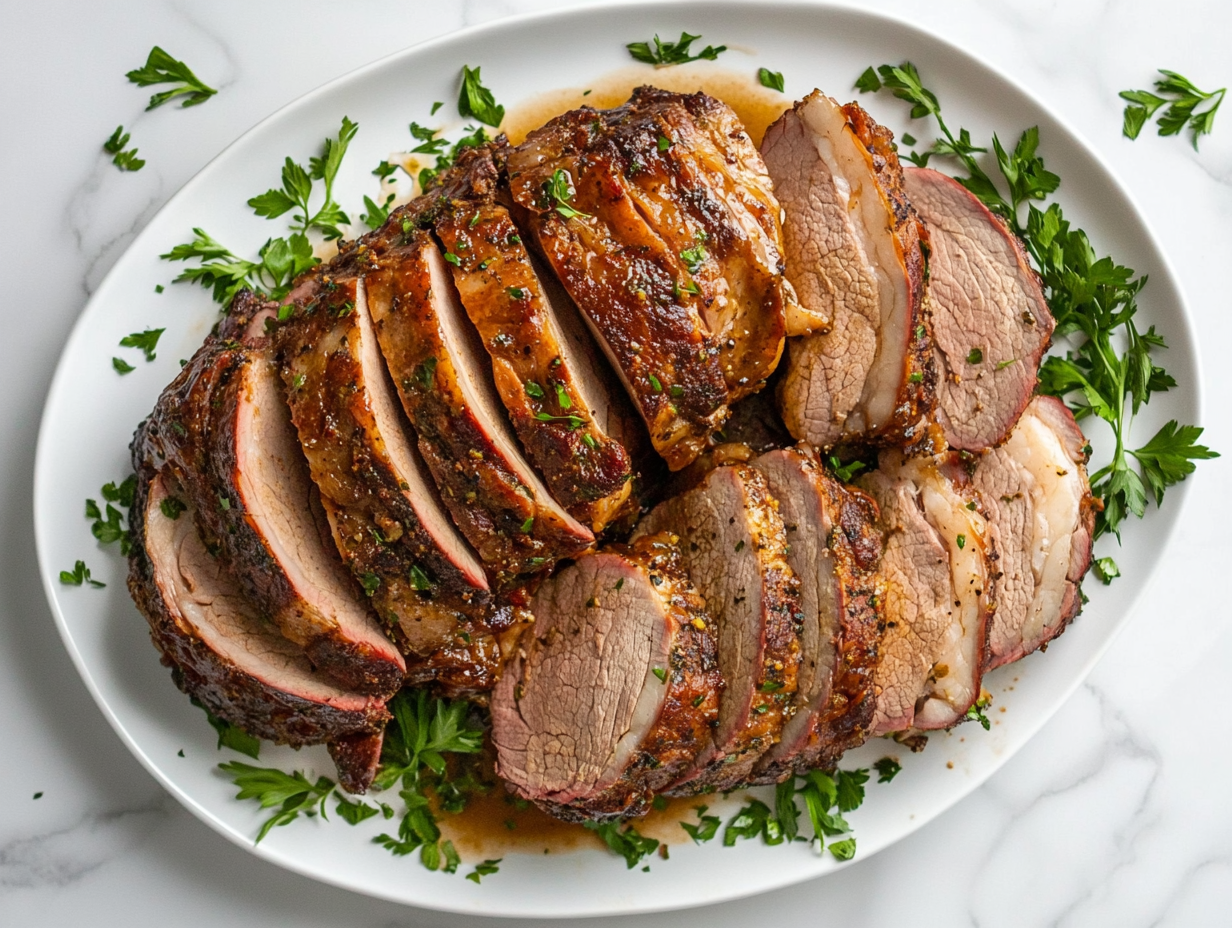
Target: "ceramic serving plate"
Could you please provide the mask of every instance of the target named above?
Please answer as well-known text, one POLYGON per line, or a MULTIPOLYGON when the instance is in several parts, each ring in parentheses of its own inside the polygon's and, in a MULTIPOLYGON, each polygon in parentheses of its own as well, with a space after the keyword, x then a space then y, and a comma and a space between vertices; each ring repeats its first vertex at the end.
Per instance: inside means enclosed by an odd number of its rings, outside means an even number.
MULTIPOLYGON (((413 47, 340 78, 278 111, 235 142, 178 192, 142 232, 90 300, 64 349, 42 420, 34 486, 37 542, 44 586, 66 647, 104 715, 140 762, 196 816, 239 845, 282 867, 365 894, 430 908, 494 915, 550 917, 638 912, 690 906, 761 892, 835 871, 841 864, 801 843, 771 847, 749 840, 734 846, 680 844, 645 873, 598 849, 506 854, 499 873, 477 883, 423 869, 415 857, 395 858, 370 842, 385 825, 378 817, 353 828, 337 821, 301 820, 252 845, 262 815, 253 804, 235 801, 233 785, 217 773, 213 732, 169 679, 124 588, 125 564, 111 551, 100 551, 82 514, 82 500, 129 472, 127 446, 135 426, 217 318, 215 306, 201 289, 181 284, 155 294, 178 270, 157 258, 199 227, 244 255, 286 227, 255 217, 244 201, 275 184, 284 156, 307 159, 346 114, 361 125, 338 183, 338 200, 355 214, 364 194, 376 194, 370 169, 390 152, 410 148, 409 120, 459 129, 454 103, 461 65, 481 66, 484 81, 511 111, 548 91, 601 84, 606 74, 632 66, 625 43, 689 31, 731 48, 716 63, 702 62, 671 71, 672 87, 686 76, 731 72, 747 82, 761 65, 785 74, 787 98, 796 99, 817 87, 845 100, 856 97, 852 82, 869 65, 911 59, 938 95, 950 126, 967 126, 975 139, 1013 139, 1027 126, 1040 126, 1043 156, 1064 181, 1058 195, 1070 219, 1088 231, 1097 249, 1151 276, 1141 302, 1142 327, 1153 323, 1169 339, 1168 365, 1180 386, 1156 398, 1140 419, 1144 436, 1170 418, 1200 422, 1196 353, 1176 277, 1127 193, 1084 142, 1038 101, 974 56, 904 23, 864 12, 821 5, 715 3, 617 4, 502 21, 413 47), (150 327, 166 327, 155 360, 120 378, 109 362, 120 337, 150 327), (83 558, 106 589, 61 586, 58 573, 83 558), (447 103, 435 119, 428 112, 437 99, 447 103)), ((1127 526, 1118 559, 1124 577, 1108 588, 1089 581, 1090 605, 1053 648, 985 678, 995 699, 991 732, 972 725, 935 737, 922 755, 881 740, 844 761, 849 768, 893 753, 905 767, 891 785, 870 784, 865 805, 851 816, 862 860, 919 828, 980 785, 1033 735, 1081 682, 1128 617, 1181 510, 1184 486, 1170 492, 1167 507, 1127 526)), ((883 94, 860 101, 893 130, 931 139, 932 126, 909 122, 905 106, 883 94)), ((294 752, 265 747, 261 762, 329 774, 332 768, 323 749, 294 752)), ((1091 434, 1097 464, 1106 458, 1107 434, 1091 434)), ((645 83, 668 75, 643 64, 645 83)))

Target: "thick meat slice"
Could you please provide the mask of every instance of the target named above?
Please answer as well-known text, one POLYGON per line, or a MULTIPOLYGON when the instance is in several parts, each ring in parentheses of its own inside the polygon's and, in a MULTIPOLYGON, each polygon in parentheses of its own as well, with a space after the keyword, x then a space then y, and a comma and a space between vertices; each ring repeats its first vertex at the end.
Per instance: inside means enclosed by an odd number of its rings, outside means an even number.
POLYGON ((757 761, 778 738, 793 709, 801 652, 801 623, 799 583, 787 561, 788 536, 764 477, 752 467, 740 464, 717 468, 697 487, 659 505, 638 525, 635 536, 664 531, 679 535, 685 567, 701 593, 719 628, 719 666, 726 684, 712 741, 692 766, 673 784, 673 793, 689 795, 711 789, 729 789, 747 781, 757 761))
POLYGON ((508 166, 511 191, 527 230, 588 321, 649 428, 652 444, 673 470, 683 468, 705 448, 709 436, 727 417, 727 388, 718 357, 718 345, 701 320, 699 295, 689 292, 691 276, 684 260, 667 246, 638 210, 630 194, 630 182, 621 171, 622 156, 604 133, 601 113, 586 108, 563 115, 532 133, 523 144, 509 153, 508 166))
POLYGON ((912 728, 922 730, 946 728, 958 723, 978 698, 987 654, 987 628, 993 601, 993 552, 987 524, 977 509, 976 497, 956 457, 923 457, 904 462, 898 452, 884 452, 879 469, 856 481, 878 502, 885 539, 880 571, 885 593, 882 657, 875 676, 877 703, 871 734, 878 735, 912 728))
POLYGON ((408 436, 394 390, 385 371, 369 315, 363 282, 351 274, 334 275, 328 268, 299 286, 275 337, 294 422, 335 541, 344 561, 369 595, 378 615, 396 630, 400 647, 430 669, 433 654, 456 646, 458 636, 484 637, 482 611, 489 586, 478 558, 451 523, 427 469, 408 436))
POLYGON ((373 251, 365 273, 373 322, 381 347, 404 408, 417 434, 419 447, 452 517, 501 587, 587 549, 594 541, 593 533, 560 507, 521 455, 492 382, 491 363, 460 304, 443 254, 426 231, 407 232, 407 244, 378 254, 373 251))
POLYGON ((623 425, 624 391, 590 345, 577 346, 579 339, 590 340, 576 316, 577 311, 559 287, 546 282, 537 271, 505 207, 493 202, 449 199, 437 214, 435 229, 448 256, 459 297, 490 356, 494 382, 528 458, 537 467, 554 497, 577 519, 598 534, 628 502, 633 472, 629 454, 608 427, 623 425))
POLYGON ((1086 473, 1086 440, 1069 410, 1057 398, 1037 396, 1030 402, 1006 443, 981 457, 972 479, 998 542, 1000 575, 997 588, 997 608, 990 627, 990 669, 1014 661, 1041 647, 1062 632, 1081 607, 1079 585, 1091 562, 1095 510, 1086 473))
POLYGON ((928 226, 930 243, 929 290, 937 374, 937 417, 950 447, 978 452, 1003 442, 1034 393, 1040 360, 1050 342, 1054 321, 1021 241, 973 195, 956 181, 932 169, 907 168, 904 189, 928 226))
POLYGON ((856 104, 843 105, 816 91, 797 104, 767 130, 761 149, 784 211, 786 271, 802 305, 832 319, 831 328, 789 344, 787 370, 778 392, 785 422, 792 435, 824 448, 843 442, 923 445, 932 437, 926 423, 934 403, 934 371, 925 302, 925 264, 921 248, 928 235, 903 193, 901 169, 890 134, 856 104))
POLYGON ((722 687, 712 621, 684 571, 673 538, 662 533, 581 557, 543 585, 533 600, 535 624, 505 672, 492 697, 492 737, 497 753, 497 772, 517 794, 534 801, 555 816, 569 820, 633 816, 645 812, 652 794, 674 781, 709 741, 722 687))
POLYGON ((876 504, 863 492, 845 486, 825 471, 815 452, 803 448, 772 451, 751 462, 765 477, 771 494, 777 499, 790 544, 786 559, 799 580, 803 625, 801 637, 802 660, 799 672, 795 715, 784 725, 781 740, 769 749, 757 766, 756 779, 769 783, 812 768, 833 766, 845 751, 862 743, 872 721, 875 703, 873 677, 878 659, 880 599, 874 573, 881 553, 876 504))
POLYGON ((301 649, 272 628, 248 601, 218 559, 210 554, 197 531, 193 511, 182 488, 169 486, 152 470, 142 433, 134 441, 134 461, 140 478, 132 510, 133 535, 128 582, 130 593, 150 625, 151 636, 179 689, 199 700, 210 712, 258 737, 297 746, 380 732, 389 716, 382 699, 343 689, 315 670, 301 649))
POLYGON ((259 303, 246 292, 237 298, 218 336, 210 336, 159 399, 146 430, 147 440, 184 488, 203 536, 213 545, 253 606, 276 623, 286 637, 303 649, 314 665, 348 688, 388 696, 401 686, 406 664, 362 600, 363 593, 341 563, 327 534, 323 538, 314 515, 312 482, 290 418, 283 387, 265 339, 234 340, 259 303))
MULTIPOLYGON (((643 86, 624 106, 604 113, 607 132, 617 149, 632 201, 667 247, 682 258, 691 277, 682 287, 697 290, 702 318, 717 342, 730 403, 761 389, 778 363, 782 351, 788 308, 795 305, 794 293, 784 279, 778 211, 764 167, 740 127, 733 129, 748 147, 755 164, 729 174, 728 153, 737 140, 729 137, 719 149, 712 136, 697 125, 682 96, 643 86)), ((740 126, 733 113, 729 121, 740 126)))

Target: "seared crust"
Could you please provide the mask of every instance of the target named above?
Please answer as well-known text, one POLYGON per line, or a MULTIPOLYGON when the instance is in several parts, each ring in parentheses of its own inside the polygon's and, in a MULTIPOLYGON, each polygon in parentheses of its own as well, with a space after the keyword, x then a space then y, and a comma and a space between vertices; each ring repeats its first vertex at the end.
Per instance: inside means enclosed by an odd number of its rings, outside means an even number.
POLYGON ((629 498, 632 464, 624 447, 601 428, 578 387, 571 364, 564 362, 560 334, 549 320, 546 295, 515 225, 504 206, 491 202, 450 199, 439 208, 434 227, 446 252, 458 258, 450 263, 461 300, 492 359, 494 380, 519 439, 556 499, 577 519, 598 532, 618 514, 629 498))
POLYGON ((132 507, 131 546, 127 589, 149 624, 152 639, 179 690, 199 700, 213 714, 259 738, 294 746, 320 743, 356 734, 379 732, 390 717, 380 698, 356 695, 345 708, 296 696, 263 682, 211 649, 163 598, 146 545, 146 515, 153 483, 160 480, 153 463, 157 460, 157 443, 147 442, 147 426, 144 422, 133 439, 132 454, 138 482, 132 507))
POLYGON ((511 193, 520 210, 519 217, 575 302, 580 306, 621 375, 650 432, 652 443, 673 470, 682 468, 703 451, 709 436, 727 417, 727 389, 718 358, 718 345, 702 323, 697 298, 680 288, 691 279, 684 263, 647 224, 634 205, 627 180, 617 166, 623 161, 613 142, 602 133, 603 114, 587 107, 554 119, 510 153, 508 165, 511 193), (573 190, 568 205, 581 214, 564 217, 547 191, 557 169, 573 190))
POLYGON ((521 576, 549 569, 557 560, 578 554, 593 543, 593 534, 566 514, 541 489, 533 487, 511 470, 507 451, 499 445, 490 423, 484 422, 463 393, 461 379, 469 374, 456 368, 434 301, 446 296, 434 293, 431 262, 436 246, 425 230, 407 231, 405 247, 370 253, 365 278, 372 294, 373 319, 381 347, 404 408, 418 435, 419 447, 455 523, 477 551, 499 587, 509 585, 521 576))
POLYGON ((372 783, 378 768, 383 742, 383 730, 375 733, 361 733, 340 738, 330 742, 327 747, 338 774, 340 787, 353 794, 363 794, 372 783))
POLYGON ((691 765, 710 738, 724 684, 718 668, 716 634, 702 599, 686 574, 678 547, 679 539, 666 533, 641 537, 629 545, 610 545, 606 550, 627 558, 650 577, 667 607, 667 622, 672 631, 672 645, 665 683, 667 690, 660 714, 622 778, 606 790, 576 803, 537 802, 540 807, 559 819, 578 822, 640 816, 648 812, 651 799, 691 765))

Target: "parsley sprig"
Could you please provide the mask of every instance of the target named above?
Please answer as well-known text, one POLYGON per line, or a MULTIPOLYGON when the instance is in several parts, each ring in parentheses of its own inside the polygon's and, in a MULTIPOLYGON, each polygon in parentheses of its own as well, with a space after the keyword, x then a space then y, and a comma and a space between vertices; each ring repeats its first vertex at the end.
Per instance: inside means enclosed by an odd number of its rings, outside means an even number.
POLYGON ((1160 108, 1167 107, 1157 120, 1159 136, 1178 135, 1186 126, 1190 130, 1192 146, 1197 150, 1200 137, 1212 131, 1215 116, 1226 94, 1226 87, 1210 92, 1201 91, 1188 79, 1173 71, 1158 69, 1163 78, 1155 80, 1155 93, 1145 90, 1124 90, 1118 95, 1129 103, 1124 110, 1123 133, 1127 138, 1136 139, 1147 122, 1160 108))
POLYGON ((716 60, 719 54, 727 50, 727 46, 707 46, 695 55, 690 50, 692 43, 702 37, 682 31, 680 38, 675 42, 663 42, 657 34, 653 37, 653 49, 648 41, 628 43, 626 47, 632 57, 637 61, 662 67, 686 63, 698 60, 716 60))
POLYGON ((187 267, 174 282, 194 282, 212 291, 213 299, 227 308, 238 291, 246 287, 265 293, 272 299, 280 299, 288 293, 294 280, 298 275, 319 263, 307 236, 302 233, 295 233, 285 238, 270 238, 259 250, 257 262, 243 259, 210 236, 202 228, 193 228, 194 240, 176 246, 159 257, 170 262, 196 260, 201 263, 187 267))
POLYGON ((659 848, 660 841, 644 836, 632 825, 616 821, 601 822, 587 821, 582 824, 587 829, 597 834, 605 843, 611 851, 624 858, 628 869, 632 869, 645 858, 652 854, 659 848))
POLYGON ((112 163, 122 171, 135 172, 145 166, 146 161, 137 157, 138 151, 136 147, 126 150, 131 135, 125 132, 121 124, 103 144, 103 150, 108 154, 112 155, 112 163))
POLYGON ((1136 325, 1137 298, 1147 278, 1095 251, 1085 232, 1070 225, 1057 202, 1037 207, 1059 188, 1060 178, 1046 168, 1038 152, 1039 128, 1029 127, 1010 150, 994 134, 991 146, 999 181, 990 176, 976 157, 989 149, 975 145, 965 128, 954 134, 945 123, 937 97, 923 85, 916 68, 909 62, 867 69, 855 84, 863 93, 886 89, 912 105, 911 118, 934 118, 941 134, 926 151, 908 153, 907 160, 924 167, 934 156, 955 160, 968 174, 955 178, 1005 221, 1024 243, 1041 280, 1056 323, 1055 337, 1073 345, 1064 355, 1051 355, 1041 368, 1039 392, 1065 398, 1079 420, 1095 415, 1109 425, 1116 442, 1111 460, 1091 475, 1092 493, 1104 503, 1096 523, 1096 535, 1119 534, 1124 518, 1145 514, 1149 490, 1158 508, 1166 490, 1194 471, 1194 461, 1219 456, 1198 441, 1202 428, 1169 421, 1146 444, 1134 449, 1130 444, 1132 420, 1153 395, 1175 386, 1175 380, 1154 361, 1153 352, 1167 348, 1164 338, 1152 326, 1144 332, 1136 325))
POLYGON ((121 556, 128 556, 131 546, 131 537, 126 514, 120 512, 118 506, 128 510, 133 504, 136 487, 136 474, 131 474, 119 484, 109 481, 99 490, 105 504, 102 508, 94 498, 87 498, 85 502, 85 518, 92 520, 91 532, 98 541, 104 545, 119 543, 121 556))
POLYGON ((491 91, 482 84, 480 67, 472 68, 464 65, 462 69, 458 105, 458 111, 461 116, 474 118, 489 126, 499 127, 505 115, 505 108, 497 104, 491 91))
POLYGON ((146 109, 151 110, 177 97, 182 97, 181 108, 201 104, 218 92, 202 82, 184 62, 175 59, 159 46, 153 46, 143 67, 129 71, 126 75, 129 81, 143 87, 167 83, 175 85, 171 89, 157 93, 152 96, 146 109))
POLYGON ((350 223, 350 219, 333 198, 333 187, 337 174, 350 143, 358 130, 358 125, 344 116, 337 137, 325 139, 320 155, 311 157, 307 169, 287 156, 281 172, 282 186, 249 199, 248 204, 260 217, 275 218, 293 210, 297 211, 290 226, 294 232, 305 233, 311 229, 319 230, 328 241, 341 238, 343 233, 339 226, 350 223), (309 208, 315 181, 323 181, 323 201, 315 213, 309 208))
POLYGON ((319 812, 323 819, 327 819, 325 804, 336 788, 335 782, 323 775, 312 782, 300 770, 289 774, 275 768, 264 768, 237 761, 218 764, 219 769, 230 777, 239 789, 236 798, 240 800, 255 799, 262 809, 278 808, 276 812, 262 824, 254 842, 259 844, 274 827, 284 826, 298 818, 301 813, 313 815, 319 812))
POLYGON ((77 560, 72 571, 60 571, 59 579, 62 584, 72 586, 81 586, 85 584, 97 588, 104 588, 107 584, 92 578, 90 570, 82 560, 77 560))

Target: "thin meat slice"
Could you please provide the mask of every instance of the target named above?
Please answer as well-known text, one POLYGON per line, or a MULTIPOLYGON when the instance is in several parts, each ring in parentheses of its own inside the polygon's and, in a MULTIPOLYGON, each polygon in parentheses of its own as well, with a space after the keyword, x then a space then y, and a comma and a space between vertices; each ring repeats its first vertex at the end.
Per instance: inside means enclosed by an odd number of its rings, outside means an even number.
POLYGON ((646 812, 652 795, 678 777, 709 741, 723 683, 718 672, 713 623, 683 569, 674 540, 664 533, 583 556, 542 585, 532 604, 535 621, 492 696, 492 738, 497 754, 497 771, 516 794, 533 801, 557 817, 572 821, 632 816, 646 812))
MULTIPOLYGON (((629 503, 633 465, 628 452, 609 428, 615 418, 619 429, 622 416, 618 407, 628 405, 623 390, 591 349, 565 334, 582 328, 568 318, 577 312, 561 289, 545 285, 505 207, 489 200, 447 199, 437 213, 434 226, 449 261, 460 300, 490 356, 494 384, 529 459, 541 473, 550 492, 573 516, 597 534, 629 503)), ((589 341, 588 332, 576 333, 589 341)))
POLYGON ((872 721, 875 705, 873 679, 879 657, 879 589, 874 572, 881 554, 877 507, 864 492, 845 486, 826 472, 815 451, 805 448, 772 451, 751 461, 765 477, 771 494, 778 502, 790 546, 786 558, 800 582, 800 610, 803 615, 801 639, 802 660, 799 671, 795 715, 784 725, 781 739, 763 755, 755 773, 758 782, 775 782, 807 769, 832 767, 844 752, 863 743, 872 721))
POLYGON ((701 319, 699 295, 691 292, 688 266, 664 242, 635 207, 616 146, 602 134, 602 113, 584 108, 554 119, 509 153, 508 168, 511 193, 520 210, 518 218, 589 323, 647 425, 653 446, 674 471, 687 465, 703 451, 712 433, 727 417, 727 388, 718 357, 719 347, 701 319))
POLYGON ((699 486, 658 505, 637 527, 635 537, 665 530, 679 536, 684 565, 718 624, 720 670, 726 683, 712 740, 691 767, 677 779, 670 792, 681 795, 732 788, 749 780, 756 763, 778 738, 793 709, 801 657, 802 618, 798 580, 787 561, 788 535, 763 476, 751 466, 740 464, 715 468, 699 486))
POLYGON ((844 105, 816 91, 797 104, 768 129, 760 148, 784 211, 786 271, 802 305, 833 320, 829 329, 790 343, 786 373, 779 387, 780 406, 789 432, 824 449, 842 443, 899 444, 923 448, 934 438, 928 425, 934 403, 935 376, 925 296, 925 263, 921 247, 928 235, 903 191, 903 176, 890 132, 874 122, 856 103, 844 105))
POLYGON ((406 669, 403 659, 366 606, 361 590, 339 560, 331 540, 321 535, 314 515, 312 482, 290 418, 281 380, 265 337, 245 337, 242 330, 254 317, 269 310, 246 291, 237 297, 217 336, 211 335, 158 400, 145 433, 187 494, 203 536, 218 549, 221 558, 255 608, 273 620, 287 638, 302 648, 314 665, 351 690, 388 695, 399 689, 406 669))
POLYGON ((972 478, 997 539, 1000 554, 997 605, 991 624, 989 670, 1016 660, 1040 648, 1061 633, 1081 609, 1080 583, 1090 565, 1096 511, 1086 472, 1086 440, 1068 408, 1055 397, 1037 396, 1030 402, 1006 443, 981 457, 972 478))
POLYGON ((133 444, 139 479, 133 506, 133 535, 128 582, 130 593, 150 625, 151 636, 178 688, 201 702, 213 714, 259 738, 296 746, 319 743, 379 732, 389 717, 381 698, 344 689, 313 668, 302 649, 285 638, 250 604, 219 559, 209 553, 197 530, 192 509, 183 490, 152 469, 141 432, 133 444))
POLYGON ((454 522, 477 551, 499 587, 552 566, 556 561, 576 555, 594 543, 594 534, 560 507, 522 456, 492 381, 491 362, 461 306, 442 252, 426 231, 409 231, 406 245, 371 255, 365 275, 375 330, 404 409, 414 428, 420 449, 454 522))
POLYGON ((905 172, 905 190, 928 226, 930 239, 929 288, 938 378, 937 417, 950 447, 980 452, 1003 442, 1034 393, 1040 361, 1049 344, 1055 324, 1022 242, 963 185, 932 169, 908 168, 905 172))
POLYGON ((621 157, 620 169, 628 181, 628 192, 638 210, 669 249, 681 257, 690 276, 681 289, 696 290, 702 318, 717 342, 730 404, 761 389, 779 362, 786 332, 786 313, 795 302, 794 293, 784 279, 777 205, 764 169, 740 171, 739 180, 729 172, 726 154, 735 139, 718 149, 711 135, 697 125, 682 96, 642 86, 626 104, 604 113, 606 131, 621 157), (769 202, 743 191, 746 184, 769 197, 769 202))
POLYGON ((473 640, 489 637, 483 626, 489 586, 478 557, 454 527, 436 491, 432 477, 411 440, 392 385, 382 363, 362 281, 353 274, 326 269, 301 283, 276 330, 275 339, 293 420, 339 552, 404 651, 415 659, 417 674, 430 673, 435 656, 456 646, 460 635, 473 640))
POLYGON ((987 657, 987 628, 994 600, 994 551, 986 521, 978 509, 975 494, 957 457, 925 457, 904 461, 898 452, 883 452, 879 468, 856 482, 878 502, 885 541, 880 571, 885 590, 884 618, 886 627, 875 682, 878 694, 871 734, 948 728, 960 721, 980 696, 982 675, 987 657))

